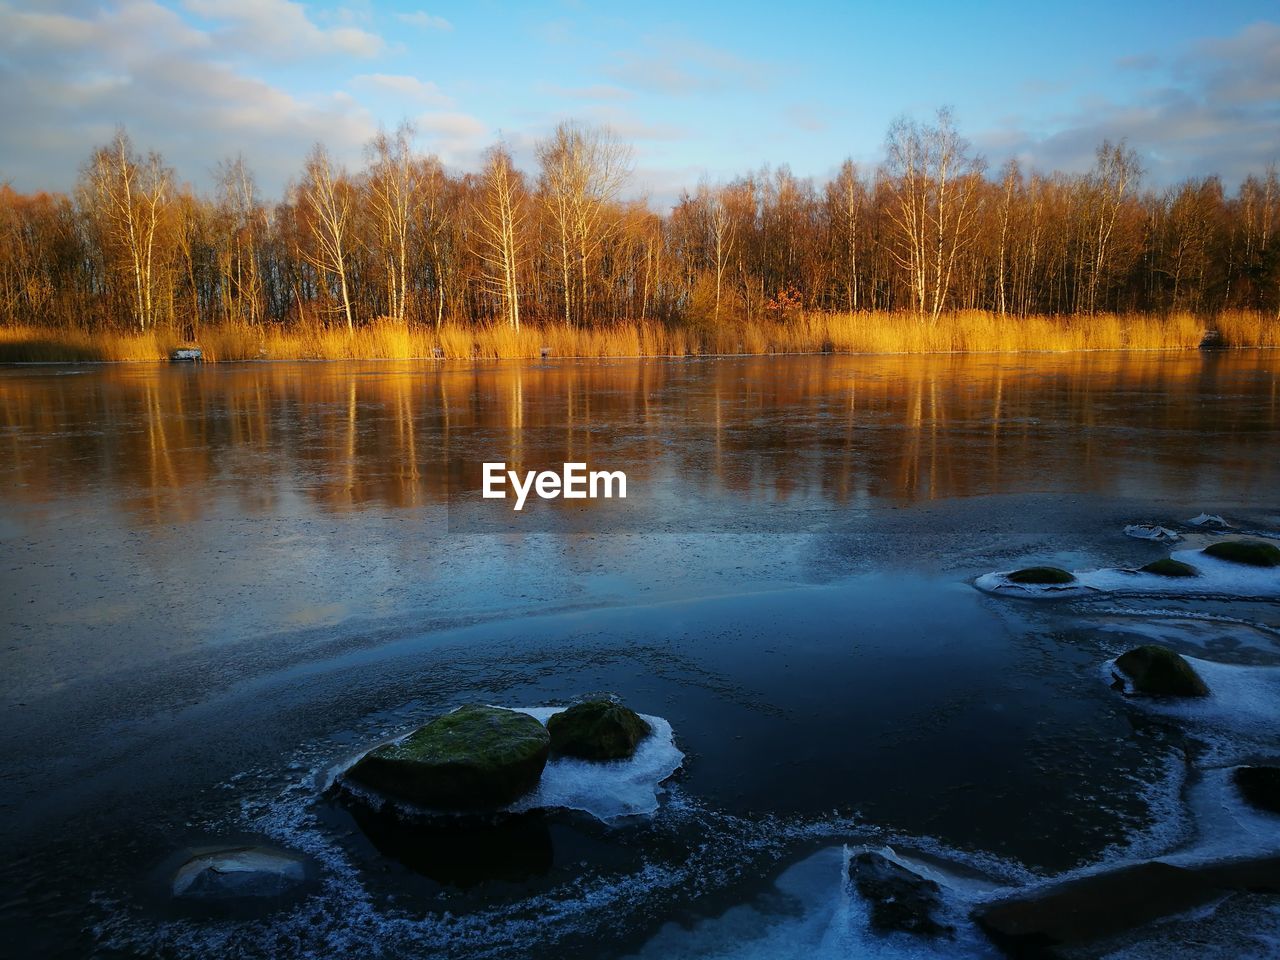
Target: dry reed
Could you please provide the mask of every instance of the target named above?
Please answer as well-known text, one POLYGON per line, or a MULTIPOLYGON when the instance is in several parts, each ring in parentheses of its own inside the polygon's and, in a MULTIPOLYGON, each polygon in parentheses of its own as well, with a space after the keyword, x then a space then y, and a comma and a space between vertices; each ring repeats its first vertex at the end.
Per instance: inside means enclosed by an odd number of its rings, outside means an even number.
MULTIPOLYGON (((905 313, 815 313, 783 318, 728 322, 709 328, 670 325, 655 321, 626 321, 581 328, 559 323, 524 326, 518 332, 505 325, 419 327, 380 318, 354 330, 307 323, 285 327, 226 324, 202 328, 197 341, 208 361, 311 359, 528 359, 543 356, 588 358, 730 354, 809 353, 1064 352, 1090 350, 1192 349, 1202 342, 1208 325, 1186 312, 1169 316, 1121 315, 1009 317, 983 311, 960 311, 931 322, 905 313)), ((181 342, 171 331, 126 332, 28 327, 0 328, 0 362, 164 360, 181 342)), ((1280 347, 1280 320, 1257 313, 1224 312, 1214 323, 1225 345, 1235 347, 1280 347)))

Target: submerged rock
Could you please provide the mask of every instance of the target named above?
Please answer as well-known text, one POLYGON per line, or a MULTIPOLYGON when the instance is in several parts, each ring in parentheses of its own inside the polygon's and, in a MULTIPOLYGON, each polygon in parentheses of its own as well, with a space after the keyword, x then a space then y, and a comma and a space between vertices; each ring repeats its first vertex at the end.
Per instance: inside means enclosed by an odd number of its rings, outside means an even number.
POLYGON ((172 896, 188 900, 213 901, 280 898, 294 891, 307 880, 306 862, 301 856, 267 847, 241 846, 198 850, 175 871, 171 884, 172 896))
POLYGON ((1006 576, 1009 582, 1020 584, 1043 585, 1052 585, 1073 583, 1076 578, 1072 573, 1056 567, 1048 566, 1038 566, 1013 571, 1006 576))
POLYGON ((1167 557, 1146 564, 1140 568, 1140 572, 1166 577, 1195 577, 1200 575, 1192 565, 1167 557))
POLYGON ((546 722, 552 749, 559 754, 590 760, 609 760, 627 758, 634 754, 637 744, 651 733, 650 724, 636 713, 623 705, 609 700, 593 700, 576 704, 551 716, 546 722))
POLYGON ((539 812, 515 815, 476 813, 405 816, 391 808, 376 810, 362 804, 351 804, 351 813, 358 826, 381 854, 441 884, 465 889, 494 881, 520 883, 550 871, 554 860, 552 837, 546 818, 539 812))
POLYGON ((1124 679, 1128 679, 1135 693, 1154 696, 1199 697, 1208 695, 1209 691, 1204 682, 1183 657, 1166 647, 1150 644, 1130 650, 1116 659, 1117 681, 1121 686, 1124 679))
POLYGON ((974 920, 997 944, 1017 956, 1045 955, 1054 947, 1086 943, 1210 903, 1223 894, 1220 887, 1192 871, 1161 862, 1150 862, 1082 878, 982 906, 974 912, 974 920))
POLYGON ((869 851, 856 854, 850 861, 849 875, 859 894, 871 904, 871 927, 884 932, 904 932, 933 936, 951 933, 954 928, 938 921, 934 915, 941 905, 940 888, 937 883, 921 876, 881 854, 869 851))
POLYGON ((1247 802, 1255 808, 1273 813, 1280 813, 1280 767, 1258 765, 1260 766, 1240 766, 1233 771, 1232 778, 1236 787, 1247 802))
POLYGON ((1209 556, 1235 563, 1259 567, 1280 567, 1280 549, 1272 544, 1255 540, 1233 540, 1214 543, 1204 548, 1203 553, 1209 556))
POLYGON ((474 809, 507 805, 537 785, 547 761, 551 741, 546 728, 537 720, 522 712, 471 704, 434 720, 403 739, 371 750, 346 773, 349 779, 382 792, 423 806, 452 809, 474 809))

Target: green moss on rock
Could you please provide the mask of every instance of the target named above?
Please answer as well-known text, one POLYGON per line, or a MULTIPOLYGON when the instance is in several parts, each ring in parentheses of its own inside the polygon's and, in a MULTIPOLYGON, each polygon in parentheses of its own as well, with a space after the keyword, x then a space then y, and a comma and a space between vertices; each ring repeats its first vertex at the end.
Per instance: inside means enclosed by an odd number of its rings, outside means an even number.
POLYGON ((1116 670, 1129 679, 1135 692, 1155 696, 1195 697, 1205 696, 1210 692, 1204 682, 1185 659, 1175 652, 1163 646, 1151 644, 1132 649, 1115 660, 1116 670))
POLYGON ((1232 776, 1234 784, 1247 802, 1256 808, 1274 813, 1280 813, 1280 767, 1268 766, 1242 766, 1235 769, 1232 776))
POLYGON ((1272 544, 1255 540, 1231 540, 1216 542, 1204 548, 1203 553, 1213 557, 1235 563, 1259 567, 1280 567, 1280 549, 1272 544))
POLYGON ((593 700, 579 703, 551 716, 547 722, 552 748, 556 753, 591 760, 606 760, 626 758, 632 756, 638 743, 651 732, 649 724, 635 712, 620 704, 607 700, 593 700))
POLYGON ((400 741, 378 747, 359 760, 346 774, 351 779, 381 792, 425 806, 455 809, 471 809, 501 806, 513 801, 537 785, 549 755, 550 737, 545 727, 535 718, 515 711, 471 704, 432 721, 400 741))
POLYGON ((1140 568, 1141 572, 1167 577, 1195 577, 1199 575, 1198 571, 1192 566, 1186 563, 1166 557, 1147 564, 1140 568))
POLYGON ((1007 579, 1011 582, 1019 584, 1040 585, 1067 584, 1074 582, 1076 578, 1072 573, 1056 567, 1048 566, 1038 566, 1017 570, 1007 575, 1007 579))

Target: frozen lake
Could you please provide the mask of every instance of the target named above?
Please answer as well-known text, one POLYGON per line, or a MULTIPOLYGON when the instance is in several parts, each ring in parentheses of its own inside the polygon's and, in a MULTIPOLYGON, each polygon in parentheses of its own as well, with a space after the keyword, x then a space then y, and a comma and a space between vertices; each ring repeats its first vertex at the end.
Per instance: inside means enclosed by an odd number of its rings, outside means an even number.
MULTIPOLYGON (((916 956, 919 944, 877 940, 841 878, 843 845, 885 847, 944 866, 957 914, 982 891, 1157 854, 1280 852, 1280 820, 1238 815, 1219 782, 1230 765, 1280 759, 1280 686, 1280 574, 1206 592, 1106 589, 1048 601, 975 590, 979 576, 1037 563, 1082 570, 1134 567, 1220 536, 1186 520, 1211 513, 1256 536, 1280 537, 1280 354, 1096 354, 1049 356, 743 358, 519 364, 348 363, 0 368, 0 811, 0 936, 26 954, 463 957, 763 956, 916 956), (357 812, 320 790, 333 766, 462 702, 552 706, 594 690, 615 692, 639 712, 669 721, 685 761, 652 814, 606 825, 577 814, 538 813, 502 836, 441 845, 357 812), (305 897, 265 916, 186 916, 165 900, 160 878, 178 850, 229 841, 272 843, 307 855, 319 878, 305 897), (494 460, 545 470, 570 460, 628 473, 626 501, 536 502, 520 515, 479 496, 480 463, 494 460), (1154 640, 1202 661, 1215 698, 1202 710, 1154 709, 1109 689, 1103 664, 1129 647, 1154 640), (1123 535, 1132 523, 1163 524, 1183 536, 1174 546, 1123 535)), ((1277 929, 1276 904, 1263 899, 1139 934, 1114 949, 1158 957, 1161 937, 1198 937, 1227 957, 1251 955, 1253 936, 1277 929)), ((988 955, 982 936, 962 926, 950 954, 988 955)))

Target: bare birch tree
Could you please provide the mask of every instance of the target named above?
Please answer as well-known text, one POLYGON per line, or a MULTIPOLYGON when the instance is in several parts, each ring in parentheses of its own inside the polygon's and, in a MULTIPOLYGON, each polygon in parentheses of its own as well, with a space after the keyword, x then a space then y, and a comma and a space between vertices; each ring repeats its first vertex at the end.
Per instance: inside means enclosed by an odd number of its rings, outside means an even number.
POLYGON ((304 180, 300 190, 301 201, 307 212, 313 246, 303 252, 304 257, 323 275, 332 275, 338 283, 343 312, 348 330, 354 330, 354 319, 349 288, 347 264, 352 230, 354 195, 350 185, 342 181, 340 172, 336 177, 328 153, 321 144, 316 144, 306 162, 304 180))
POLYGON ((903 117, 891 124, 886 145, 890 173, 893 179, 896 200, 889 212, 898 234, 893 256, 907 272, 918 314, 935 322, 943 311, 960 252, 973 240, 973 227, 976 216, 984 161, 971 155, 969 144, 957 132, 949 109, 939 109, 935 125, 923 125, 903 117))
POLYGON ((631 172, 632 151, 607 129, 562 122, 551 136, 538 145, 537 154, 541 169, 541 193, 544 206, 554 225, 556 259, 563 287, 565 321, 569 323, 586 321, 591 263, 598 252, 620 223, 612 207, 631 172))
POLYGON ((263 280, 259 264, 259 243, 266 226, 266 211, 258 197, 256 183, 243 157, 238 155, 221 163, 215 172, 218 194, 218 212, 223 234, 217 251, 223 314, 226 319, 236 318, 255 325, 261 322, 265 306, 263 302, 263 280))
POLYGON ((474 209, 474 215, 479 228, 475 252, 484 265, 486 281, 501 293, 507 322, 516 330, 520 330, 519 291, 519 277, 524 248, 525 203, 524 190, 520 175, 514 168, 510 154, 502 144, 489 150, 481 180, 481 190, 474 209))
POLYGON ((1135 185, 1141 173, 1138 157, 1123 141, 1115 144, 1105 140, 1097 151, 1097 158, 1094 170, 1086 184, 1090 203, 1092 227, 1089 237, 1087 299, 1085 309, 1091 314, 1097 312, 1098 294, 1107 276, 1112 241, 1118 217, 1126 192, 1135 185))
POLYGON ((127 276, 132 292, 133 320, 142 331, 154 326, 156 315, 155 300, 159 255, 158 245, 162 223, 171 200, 172 174, 154 151, 144 160, 135 154, 127 134, 121 128, 110 145, 95 150, 88 167, 86 189, 92 213, 98 219, 100 232, 107 241, 108 267, 127 276))
POLYGON ((837 254, 842 266, 848 309, 852 312, 859 310, 859 244, 862 213, 867 201, 866 188, 859 176, 857 168, 851 159, 846 159, 841 166, 836 177, 827 187, 828 214, 836 233, 837 254))
POLYGON ((375 221, 377 242, 386 277, 388 316, 400 321, 404 320, 408 294, 411 233, 417 220, 423 192, 422 169, 413 156, 412 143, 414 132, 412 126, 406 123, 399 126, 393 136, 381 131, 369 145, 368 150, 371 162, 368 181, 371 212, 375 221))

